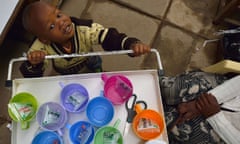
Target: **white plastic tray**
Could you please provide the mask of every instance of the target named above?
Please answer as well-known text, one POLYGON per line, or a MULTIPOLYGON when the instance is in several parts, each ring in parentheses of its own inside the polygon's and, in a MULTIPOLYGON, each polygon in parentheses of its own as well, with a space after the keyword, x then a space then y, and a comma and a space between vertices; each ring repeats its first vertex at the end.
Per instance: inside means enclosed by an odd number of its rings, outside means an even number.
MULTIPOLYGON (((43 78, 17 79, 13 80, 12 96, 20 92, 28 92, 32 94, 37 98, 39 105, 49 101, 60 102, 60 93, 62 89, 58 82, 63 82, 64 84, 77 83, 82 84, 87 89, 89 93, 90 99, 94 97, 99 96, 101 90, 103 90, 104 83, 101 79, 101 73, 93 73, 91 74, 82 74, 62 76, 44 77, 43 78)), ((163 115, 162 103, 159 85, 158 80, 157 70, 141 70, 137 71, 132 71, 110 72, 105 73, 109 75, 118 74, 122 74, 128 77, 131 81, 133 85, 133 92, 137 95, 139 100, 143 100, 147 102, 149 109, 153 109, 157 111, 163 115)), ((12 144, 30 144, 34 136, 39 130, 39 125, 35 119, 30 123, 30 128, 26 130, 22 130, 19 123, 13 122, 12 137, 12 144)), ((122 133, 123 131, 126 120, 127 114, 124 103, 123 105, 114 106, 115 112, 114 118, 108 125, 113 125, 115 121, 119 118, 121 121, 118 128, 122 133)), ((136 136, 130 127, 128 135, 124 137, 124 144, 141 144, 145 142, 136 136)), ((84 120, 88 121, 85 112, 77 114, 68 113, 69 119, 68 123, 72 124, 77 121, 84 120)), ((69 137, 68 129, 65 127, 63 137, 66 144, 71 143, 69 137)), ((167 144, 168 142, 166 127, 165 127, 162 135, 157 139, 164 140, 167 144)))

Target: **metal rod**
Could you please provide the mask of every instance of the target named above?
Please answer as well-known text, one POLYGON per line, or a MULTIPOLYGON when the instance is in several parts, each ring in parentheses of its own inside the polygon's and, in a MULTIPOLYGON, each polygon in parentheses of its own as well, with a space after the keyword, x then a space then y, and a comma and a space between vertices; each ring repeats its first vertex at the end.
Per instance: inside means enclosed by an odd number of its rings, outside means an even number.
MULTIPOLYGON (((79 57, 95 56, 99 55, 97 56, 108 55, 117 55, 133 53, 133 50, 122 50, 120 51, 109 51, 93 52, 89 53, 73 54, 56 55, 49 55, 45 56, 45 59, 51 59, 62 58, 79 57)), ((27 57, 20 57, 18 58, 14 58, 10 60, 8 69, 8 73, 7 80, 11 80, 12 73, 13 63, 21 61, 26 61, 27 59, 27 57)), ((159 53, 156 49, 152 48, 151 51, 152 52, 156 54, 158 65, 159 69, 162 70, 162 66, 160 57, 159 53)))

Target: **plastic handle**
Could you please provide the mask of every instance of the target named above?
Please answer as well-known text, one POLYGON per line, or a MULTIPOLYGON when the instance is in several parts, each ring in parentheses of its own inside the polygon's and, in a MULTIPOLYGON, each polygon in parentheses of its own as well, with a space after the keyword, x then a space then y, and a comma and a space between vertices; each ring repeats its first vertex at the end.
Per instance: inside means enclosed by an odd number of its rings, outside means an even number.
POLYGON ((143 109, 141 104, 140 103, 135 105, 135 110, 137 114, 140 113, 143 109))
POLYGON ((66 87, 65 86, 63 82, 59 82, 59 84, 61 87, 62 88, 66 87))
POLYGON ((101 76, 101 78, 106 84, 106 80, 107 81, 109 77, 107 75, 103 73, 101 76))
POLYGON ((118 128, 119 125, 121 121, 122 120, 118 119, 117 120, 114 124, 113 126, 114 128, 118 128))
POLYGON ((24 129, 28 129, 30 125, 31 124, 27 121, 21 121, 21 128, 24 129))
POLYGON ((67 123, 65 127, 68 129, 70 129, 72 125, 67 123))
POLYGON ((104 97, 104 91, 102 89, 100 92, 100 97, 104 97))
POLYGON ((62 129, 58 129, 57 132, 60 136, 63 136, 63 132, 62 129))

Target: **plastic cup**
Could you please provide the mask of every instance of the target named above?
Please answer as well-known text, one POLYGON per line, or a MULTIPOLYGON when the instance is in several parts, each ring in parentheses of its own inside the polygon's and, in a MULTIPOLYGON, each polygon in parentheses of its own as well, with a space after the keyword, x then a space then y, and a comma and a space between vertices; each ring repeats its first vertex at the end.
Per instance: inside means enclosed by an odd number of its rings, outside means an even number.
POLYGON ((135 109, 137 113, 133 120, 132 127, 135 134, 140 138, 144 140, 147 140, 154 139, 160 136, 162 133, 164 129, 164 120, 162 116, 162 115, 154 110, 148 109, 142 109, 140 104, 136 104, 138 105, 135 105, 135 109), (141 120, 146 120, 146 122, 144 126, 148 125, 148 127, 142 127, 142 129, 146 129, 144 131, 140 131, 139 128, 139 124, 143 121, 141 120), (151 126, 151 130, 150 128, 151 126))
POLYGON ((73 144, 90 144, 92 141, 94 137, 95 131, 94 132, 94 128, 89 122, 83 121, 79 121, 77 122, 70 126, 70 125, 68 126, 69 130, 69 134, 70 140, 71 140, 73 144))
POLYGON ((43 131, 39 133, 38 133, 33 139, 31 143, 32 144, 63 144, 63 140, 62 139, 57 133, 50 131, 43 131))
POLYGON ((104 96, 108 99, 115 105, 120 105, 122 104, 126 101, 132 96, 133 92, 133 87, 131 82, 126 76, 122 75, 114 75, 109 77, 105 74, 103 73, 101 76, 101 77, 105 84, 104 85, 104 96))
POLYGON ((104 97, 98 96, 100 97, 96 97, 90 100, 87 106, 86 113, 89 120, 91 124, 97 127, 101 127, 108 124, 112 119, 114 115, 114 108, 112 104, 109 100, 104 97))
POLYGON ((67 121, 68 117, 67 118, 67 113, 63 107, 59 104, 55 102, 47 102, 43 104, 42 104, 39 109, 37 113, 37 119, 38 123, 42 129, 52 131, 57 131, 61 136, 62 134, 61 127, 62 129, 65 125, 67 121))
POLYGON ((121 133, 117 128, 120 122, 119 118, 114 124, 113 126, 106 126, 102 127, 97 130, 95 135, 94 138, 94 144, 123 144, 123 137, 121 133))
POLYGON ((15 96, 10 99, 8 106, 8 111, 9 115, 14 121, 22 123, 21 124, 21 128, 24 129, 28 129, 30 124, 30 122, 35 116, 37 111, 38 105, 36 98, 31 94, 26 92, 22 92, 15 95, 15 96))
POLYGON ((62 88, 63 88, 61 92, 61 103, 68 112, 77 113, 81 112, 85 110, 89 99, 89 95, 87 89, 83 86, 79 84, 75 83, 69 84, 65 86, 61 83, 60 84, 62 88))

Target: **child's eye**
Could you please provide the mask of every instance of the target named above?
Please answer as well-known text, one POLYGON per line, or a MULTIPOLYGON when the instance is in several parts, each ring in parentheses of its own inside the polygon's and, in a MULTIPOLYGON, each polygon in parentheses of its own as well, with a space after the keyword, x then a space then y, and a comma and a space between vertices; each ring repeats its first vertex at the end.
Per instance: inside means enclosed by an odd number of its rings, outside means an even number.
POLYGON ((54 28, 56 26, 53 24, 50 25, 50 30, 54 28))
POLYGON ((57 13, 57 18, 60 18, 62 16, 60 12, 58 15, 57 13))

